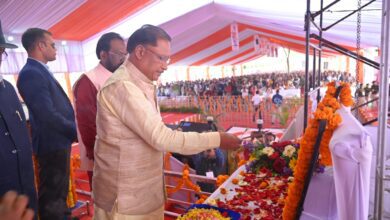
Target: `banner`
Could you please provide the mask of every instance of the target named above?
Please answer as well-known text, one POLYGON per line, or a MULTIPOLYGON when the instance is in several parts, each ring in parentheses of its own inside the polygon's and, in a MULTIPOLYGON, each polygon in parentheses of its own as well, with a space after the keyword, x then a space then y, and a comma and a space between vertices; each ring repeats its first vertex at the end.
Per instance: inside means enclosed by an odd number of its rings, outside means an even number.
POLYGON ((260 54, 261 52, 260 43, 260 39, 259 35, 254 35, 254 50, 256 54, 260 54))
POLYGON ((231 24, 231 37, 232 51, 238 51, 239 49, 239 42, 238 27, 237 22, 236 24, 235 22, 231 24))
POLYGON ((272 55, 272 50, 270 49, 272 49, 270 44, 268 44, 270 43, 266 44, 266 55, 269 57, 273 56, 272 55))
POLYGON ((274 50, 274 56, 277 57, 278 57, 278 45, 275 45, 274 50))

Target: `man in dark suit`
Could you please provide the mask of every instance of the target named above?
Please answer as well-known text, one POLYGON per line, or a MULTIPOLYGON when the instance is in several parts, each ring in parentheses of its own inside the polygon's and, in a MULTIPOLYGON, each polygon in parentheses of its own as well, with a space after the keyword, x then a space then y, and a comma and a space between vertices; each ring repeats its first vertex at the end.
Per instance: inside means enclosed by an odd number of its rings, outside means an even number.
MULTIPOLYGON (((32 157, 32 149, 28 134, 25 116, 18 97, 13 86, 0 75, 0 168, 0 202, 5 203, 7 192, 11 190, 28 196, 28 206, 37 213, 37 201, 34 181, 34 177, 32 157)), ((6 42, 0 25, 0 64, 8 59, 6 48, 17 48, 17 46, 6 42)), ((4 214, 6 207, 0 207, 0 212, 4 214)), ((5 216, 0 214, 0 219, 7 219, 5 216)), ((13 192, 14 197, 17 197, 17 193, 13 192)), ((17 215, 11 213, 14 218, 17 215)))
POLYGON ((40 220, 63 220, 69 214, 66 202, 69 184, 70 152, 71 143, 77 138, 74 112, 71 104, 66 94, 58 83, 49 69, 47 63, 56 59, 56 50, 54 42, 50 32, 37 28, 30 28, 22 34, 22 41, 23 47, 27 50, 28 56, 27 62, 20 72, 17 84, 18 90, 26 103, 30 113, 34 152, 37 157, 39 169, 39 180, 38 195, 40 220))

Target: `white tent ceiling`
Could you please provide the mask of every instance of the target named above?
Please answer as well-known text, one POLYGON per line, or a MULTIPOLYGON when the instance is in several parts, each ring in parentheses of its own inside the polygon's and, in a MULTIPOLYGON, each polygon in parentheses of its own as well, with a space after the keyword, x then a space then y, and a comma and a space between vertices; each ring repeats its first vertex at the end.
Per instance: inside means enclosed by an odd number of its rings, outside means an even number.
MULTIPOLYGON (((174 65, 228 65, 242 63, 260 56, 253 51, 253 35, 258 34, 281 46, 290 48, 299 52, 304 52, 305 39, 304 24, 304 16, 306 9, 306 0, 274 0, 270 1, 260 0, 144 0, 110 0, 111 9, 106 7, 107 2, 103 0, 86 0, 66 1, 40 0, 29 1, 17 0, 3 0, 0 6, 0 15, 5 33, 19 34, 28 27, 36 26, 54 31, 59 40, 78 39, 82 42, 87 70, 97 62, 94 53, 97 40, 103 33, 111 31, 117 32, 125 38, 142 25, 147 23, 163 27, 172 37, 172 59, 174 65), (236 51, 231 51, 230 26, 232 22, 237 22, 239 30, 240 49, 236 51), (84 21, 81 12, 87 12, 96 17, 94 23, 84 21), (123 11, 123 4, 127 4, 127 10, 123 11), (82 33, 91 26, 91 30, 87 33, 82 33), (109 17, 120 13, 121 17, 109 17), (104 20, 104 24, 98 24, 100 20, 104 20), (66 30, 67 35, 60 34, 66 30), (75 15, 80 16, 74 20, 75 15)), ((382 0, 377 0, 362 11, 361 40, 362 47, 378 47, 380 43, 381 15, 382 0)), ((329 40, 352 49, 356 47, 356 14, 343 21, 324 33, 324 37, 329 40)), ((357 8, 357 0, 341 0, 324 13, 324 27, 329 25, 357 8)), ((319 10, 320 0, 312 0, 311 12, 319 10)), ((324 0, 325 7, 334 0, 324 0)), ((366 4, 370 0, 362 0, 362 5, 366 4)), ((327 56, 335 51, 326 51, 327 56)), ((319 15, 315 21, 319 25, 319 15)))
MULTIPOLYGON (((253 35, 259 34, 282 46, 290 48, 300 52, 304 51, 305 40, 304 23, 304 16, 306 9, 306 0, 274 0, 270 1, 248 0, 234 1, 230 0, 198 1, 166 0, 157 3, 105 31, 115 31, 127 37, 143 23, 148 23, 161 26, 172 36, 172 59, 175 65, 217 65, 222 64, 227 65, 241 63, 257 57, 253 49, 253 35), (239 27, 240 51, 231 51, 230 26, 232 22, 237 22, 239 27)), ((378 47, 380 43, 381 15, 382 0, 378 0, 365 8, 362 13, 361 34, 361 47, 378 47)), ((357 23, 355 14, 323 33, 324 38, 352 49, 356 47, 356 31, 357 23)), ((357 0, 341 0, 324 13, 323 27, 328 26, 357 8, 357 0)), ((312 13, 320 9, 320 0, 312 0, 312 13)), ((325 6, 334 1, 324 0, 325 6)), ((314 21, 319 25, 319 15, 314 21)), ((369 0, 362 0, 362 5, 366 4, 369 0)), ((90 41, 94 42, 96 39, 91 38, 86 44, 90 41)), ((313 25, 312 31, 317 32, 313 25)))

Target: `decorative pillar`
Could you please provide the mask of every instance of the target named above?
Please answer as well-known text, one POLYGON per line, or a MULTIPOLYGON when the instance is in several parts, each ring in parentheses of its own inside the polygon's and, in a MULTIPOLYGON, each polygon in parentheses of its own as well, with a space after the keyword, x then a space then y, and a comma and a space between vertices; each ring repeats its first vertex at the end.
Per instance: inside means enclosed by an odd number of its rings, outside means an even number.
POLYGON ((68 93, 68 96, 71 102, 72 104, 74 100, 73 98, 73 94, 71 85, 69 73, 65 73, 65 77, 66 85, 68 93))
POLYGON ((191 67, 187 66, 186 71, 186 81, 190 81, 190 68, 191 67))
POLYGON ((342 61, 342 57, 344 56, 338 56, 338 71, 341 71, 341 66, 343 62, 342 61))
POLYGON ((350 73, 350 58, 351 57, 347 56, 346 65, 346 72, 350 73))
MULTIPOLYGON (((357 69, 356 76, 356 80, 360 83, 364 83, 364 67, 363 63, 357 60, 356 60, 358 68, 357 69)), ((360 50, 359 53, 360 56, 363 56, 364 55, 363 50, 360 50)))

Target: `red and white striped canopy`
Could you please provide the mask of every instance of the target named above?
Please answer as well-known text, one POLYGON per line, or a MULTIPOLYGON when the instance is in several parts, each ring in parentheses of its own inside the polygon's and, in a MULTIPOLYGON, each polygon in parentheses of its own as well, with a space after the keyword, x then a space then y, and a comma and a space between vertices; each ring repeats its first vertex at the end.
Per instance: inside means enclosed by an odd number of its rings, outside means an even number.
MULTIPOLYGON (((70 40, 82 42, 88 68, 88 63, 96 63, 94 53, 97 39, 105 32, 114 31, 120 34, 125 38, 129 37, 131 33, 145 23, 162 26, 172 37, 172 65, 232 65, 246 62, 261 56, 254 48, 254 36, 259 35, 274 44, 300 52, 304 52, 305 48, 304 16, 306 9, 306 1, 300 0, 274 0, 270 1, 260 0, 160 0, 74 0, 70 1, 42 0, 27 1, 21 0, 3 0, 0 4, 0 17, 2 21, 4 32, 8 35, 19 35, 29 27, 39 27, 50 30, 55 38, 59 40, 70 40), (239 50, 232 51, 230 25, 235 22, 238 27, 239 50)), ((362 24, 361 39, 362 47, 380 47, 381 15, 382 0, 377 0, 362 12, 362 24)), ((324 37, 353 50, 356 44, 356 14, 323 33, 324 37)), ((324 26, 327 26, 356 9, 357 5, 356 0, 342 0, 324 13, 324 26)), ((312 0, 312 11, 317 11, 319 7, 319 0, 312 0)), ((324 55, 329 56, 337 52, 324 49, 324 55)), ((325 6, 334 0, 324 0, 325 6)), ((366 4, 370 0, 362 0, 362 5, 366 4)), ((319 25, 319 16, 314 20, 319 25)), ((311 43, 318 43, 312 39, 311 43)))

